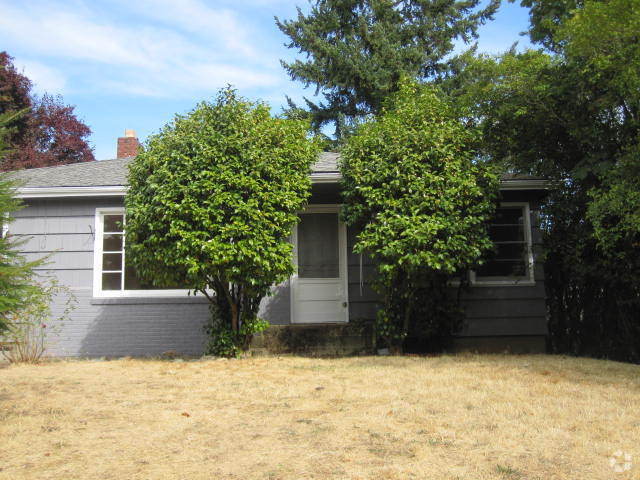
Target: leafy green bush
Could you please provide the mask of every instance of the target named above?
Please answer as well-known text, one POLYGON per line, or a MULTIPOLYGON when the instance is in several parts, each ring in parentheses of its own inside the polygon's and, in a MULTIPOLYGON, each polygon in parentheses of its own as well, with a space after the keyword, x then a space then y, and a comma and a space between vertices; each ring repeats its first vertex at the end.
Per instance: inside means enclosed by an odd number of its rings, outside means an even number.
POLYGON ((345 222, 361 229, 354 247, 356 252, 370 255, 378 267, 374 287, 384 299, 377 320, 377 334, 393 348, 400 348, 410 331, 420 331, 426 341, 449 338, 459 326, 459 317, 448 306, 444 315, 441 307, 451 304, 444 294, 449 277, 474 265, 492 245, 485 226, 494 211, 499 176, 479 159, 475 149, 478 134, 460 121, 460 115, 436 89, 405 82, 397 94, 389 98, 381 115, 360 127, 355 136, 349 139, 342 153, 342 167, 345 205, 343 215, 345 222), (432 303, 434 293, 439 300, 432 303))
POLYGON ((180 285, 206 296, 213 305, 211 322, 207 329, 213 339, 208 348, 211 353, 231 355, 247 348, 253 333, 266 327, 266 323, 256 318, 260 302, 270 291, 270 287, 286 279, 293 273, 292 248, 288 238, 310 193, 310 170, 319 153, 319 143, 308 135, 309 124, 303 121, 272 117, 268 105, 241 99, 231 88, 220 91, 215 103, 202 102, 188 115, 180 116, 147 141, 144 150, 130 166, 130 189, 126 198, 126 237, 129 258, 142 279, 160 287, 180 285))
POLYGON ((249 344, 254 334, 264 331, 270 325, 267 321, 256 316, 242 323, 238 332, 231 329, 227 320, 219 313, 217 304, 213 303, 210 306, 210 316, 208 321, 204 327, 205 333, 210 337, 205 347, 205 354, 226 357, 237 357, 249 348, 249 344))

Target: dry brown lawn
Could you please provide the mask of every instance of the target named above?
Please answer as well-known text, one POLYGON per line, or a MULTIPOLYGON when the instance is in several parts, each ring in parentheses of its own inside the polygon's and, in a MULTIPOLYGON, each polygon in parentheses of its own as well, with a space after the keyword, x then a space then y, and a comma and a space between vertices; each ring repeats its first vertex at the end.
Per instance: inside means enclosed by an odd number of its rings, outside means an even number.
POLYGON ((469 479, 580 479, 640 479, 640 367, 612 362, 547 356, 446 356, 431 358, 405 357, 370 357, 327 359, 284 357, 235 360, 171 361, 156 360, 70 361, 0 368, 0 479, 469 479), (634 466, 624 473, 615 473, 608 461, 617 450, 632 455, 634 466))

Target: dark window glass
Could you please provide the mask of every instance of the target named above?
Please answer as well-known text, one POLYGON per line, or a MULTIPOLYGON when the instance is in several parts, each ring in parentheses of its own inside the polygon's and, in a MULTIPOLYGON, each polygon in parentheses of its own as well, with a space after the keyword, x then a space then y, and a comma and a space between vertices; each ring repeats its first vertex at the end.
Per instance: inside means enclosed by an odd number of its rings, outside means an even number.
POLYGON ((490 227, 489 233, 494 245, 493 251, 488 256, 484 265, 476 270, 476 277, 526 277, 528 272, 528 246, 525 234, 524 211, 523 207, 505 207, 497 209, 495 218, 490 227))
POLYGON ((172 284, 160 286, 156 286, 142 280, 138 276, 133 266, 125 266, 125 290, 163 290, 167 289, 172 290, 176 290, 187 289, 183 284, 172 284))
POLYGON ((102 290, 121 290, 121 273, 117 272, 118 273, 102 273, 102 290))
POLYGON ((122 253, 104 253, 103 256, 103 263, 102 267, 103 271, 118 271, 122 270, 122 253))
POLYGON ((512 224, 510 225, 518 224, 523 225, 523 207, 501 207, 496 210, 495 218, 493 223, 497 225, 504 224, 512 224))
POLYGON ((491 239, 495 242, 506 241, 521 241, 524 237, 524 229, 523 225, 492 225, 490 228, 490 235, 491 239))
POLYGON ((104 215, 104 225, 103 232, 123 232, 123 221, 124 215, 113 215, 104 215))
POLYGON ((138 276, 136 271, 134 267, 130 266, 125 266, 125 290, 158 290, 168 288, 183 288, 181 287, 158 287, 151 284, 151 283, 142 281, 138 276))
POLYGON ((478 269, 476 272, 477 277, 521 277, 526 275, 526 267, 524 262, 520 260, 490 260, 478 269))
POLYGON ((502 260, 516 260, 521 261, 524 259, 527 252, 527 247, 525 242, 520 243, 503 243, 505 244, 497 243, 496 246, 496 251, 495 258, 502 260))
POLYGON ((125 290, 137 290, 150 289, 150 287, 142 283, 137 276, 134 268, 128 265, 125 269, 125 290))
POLYGON ((123 247, 123 234, 105 234, 103 240, 103 251, 110 252, 117 252, 122 251, 123 247))

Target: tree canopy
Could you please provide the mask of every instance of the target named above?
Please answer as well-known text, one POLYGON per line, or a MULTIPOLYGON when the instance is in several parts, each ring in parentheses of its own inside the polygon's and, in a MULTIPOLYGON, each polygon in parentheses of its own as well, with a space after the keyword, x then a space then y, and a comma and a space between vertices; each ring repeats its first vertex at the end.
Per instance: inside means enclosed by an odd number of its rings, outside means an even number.
POLYGON ((42 95, 38 96, 32 93, 32 82, 15 68, 13 58, 5 52, 0 52, 0 114, 25 111, 16 121, 6 141, 11 148, 11 153, 7 154, 0 165, 2 171, 75 163, 95 160, 92 150, 87 140, 92 131, 87 125, 77 118, 73 106, 65 105, 61 96, 42 95))
POLYGON ((468 42, 476 36, 478 27, 494 15, 500 0, 491 0, 486 6, 479 8, 480 0, 457 1, 411 0, 392 2, 384 0, 315 0, 308 15, 299 10, 297 18, 289 20, 276 19, 278 27, 289 39, 288 47, 298 49, 307 58, 282 63, 291 78, 313 87, 326 98, 319 104, 306 100, 314 125, 318 129, 329 122, 335 124, 337 138, 349 131, 352 125, 366 115, 378 113, 386 97, 398 89, 401 78, 427 79, 446 66, 444 60, 452 51, 457 40, 468 42))
POLYGON ((399 92, 389 97, 379 117, 362 125, 346 143, 342 153, 342 167, 345 205, 343 215, 346 222, 361 229, 354 246, 355 252, 369 255, 375 262, 378 274, 375 286, 385 300, 378 318, 378 332, 392 340, 403 340, 413 325, 424 320, 435 322, 430 327, 440 335, 454 324, 448 322, 436 324, 434 312, 425 311, 425 305, 437 294, 438 301, 444 301, 441 294, 450 276, 478 264, 485 251, 491 248, 486 225, 493 212, 499 177, 477 155, 477 132, 460 121, 461 115, 437 89, 408 82, 401 85, 399 92))
POLYGON ((640 2, 636 0, 581 1, 527 0, 522 4, 531 7, 531 38, 546 47, 542 50, 510 51, 496 57, 467 54, 455 61, 455 72, 442 82, 442 87, 459 101, 474 110, 470 118, 482 131, 483 153, 514 170, 544 175, 554 182, 543 211, 546 284, 551 348, 558 352, 604 356, 640 361, 640 323, 635 312, 640 305, 640 274, 637 212, 640 208, 640 198, 634 193, 638 183, 640 88, 640 50, 637 39, 640 23, 640 2))
POLYGON ((246 348, 252 332, 265 326, 257 317, 259 303, 272 287, 293 273, 292 248, 288 238, 310 193, 310 167, 319 154, 318 142, 308 136, 308 122, 273 117, 267 105, 241 99, 231 88, 220 92, 214 103, 202 102, 188 115, 178 116, 158 134, 150 137, 144 149, 130 166, 130 189, 126 198, 126 236, 129 256, 141 277, 159 286, 180 285, 204 294, 213 303, 212 353, 235 354, 239 348, 246 348))
MULTIPOLYGON (((0 52, 0 114, 8 114, 25 111, 31 108, 32 102, 30 94, 32 87, 31 81, 25 76, 18 72, 13 63, 13 58, 5 52, 0 52)), ((16 146, 27 131, 28 115, 22 114, 12 121, 11 132, 6 133, 4 141, 7 145, 16 146)))

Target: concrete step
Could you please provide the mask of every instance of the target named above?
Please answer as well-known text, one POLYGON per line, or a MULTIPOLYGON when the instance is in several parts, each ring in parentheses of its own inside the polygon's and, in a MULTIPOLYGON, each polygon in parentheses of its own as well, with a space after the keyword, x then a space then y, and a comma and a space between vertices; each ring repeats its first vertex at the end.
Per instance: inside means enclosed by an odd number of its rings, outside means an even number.
POLYGON ((338 356, 368 354, 373 351, 373 329, 371 323, 364 323, 296 325, 272 325, 266 331, 254 336, 251 346, 251 351, 255 354, 283 354, 290 353, 320 356, 338 356))

